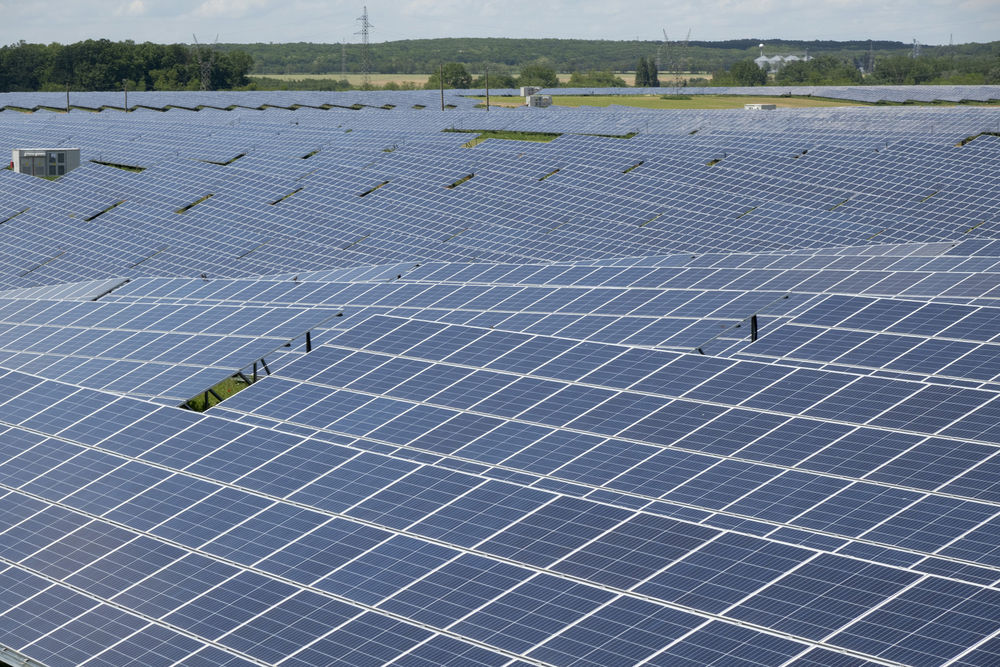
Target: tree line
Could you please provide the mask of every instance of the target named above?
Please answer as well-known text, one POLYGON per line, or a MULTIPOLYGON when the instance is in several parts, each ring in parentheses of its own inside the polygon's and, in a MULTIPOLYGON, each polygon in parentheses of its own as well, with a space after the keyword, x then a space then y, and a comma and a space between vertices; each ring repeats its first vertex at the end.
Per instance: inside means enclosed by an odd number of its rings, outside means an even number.
MULTIPOLYGON (((560 73, 597 71, 626 72, 633 71, 640 56, 656 62, 658 55, 663 69, 674 68, 690 72, 727 71, 735 63, 758 56, 758 43, 765 43, 769 54, 825 55, 862 65, 871 49, 877 59, 910 55, 911 45, 894 41, 800 41, 751 38, 716 42, 692 41, 686 45, 649 40, 514 39, 507 38, 443 38, 439 39, 405 40, 372 44, 370 51, 373 72, 408 74, 436 72, 443 63, 459 62, 471 72, 503 66, 515 71, 527 64, 543 60, 560 73)), ((255 59, 254 74, 323 74, 358 73, 362 71, 362 50, 359 44, 330 44, 296 43, 272 44, 220 44, 221 49, 243 50, 255 59)), ((987 59, 1000 53, 1000 41, 986 44, 966 44, 950 46, 924 46, 922 57, 946 58, 960 70, 975 69, 976 65, 967 61, 987 59)))
POLYGON ((958 60, 945 56, 938 57, 897 55, 874 59, 872 71, 865 73, 861 72, 866 65, 845 58, 823 55, 813 58, 785 63, 770 75, 750 59, 738 62, 727 70, 713 73, 711 86, 802 85, 911 85, 934 84, 963 85, 1000 84, 1000 54, 993 57, 958 60))
MULTIPOLYGON (((757 39, 713 43, 693 42, 683 58, 655 43, 581 40, 466 39, 397 41, 373 46, 375 72, 433 72, 426 88, 440 86, 441 52, 432 56, 421 50, 436 44, 458 56, 447 61, 446 88, 484 88, 486 68, 490 69, 490 88, 511 88, 523 85, 559 86, 558 72, 572 72, 566 86, 586 88, 627 86, 619 72, 635 71, 634 85, 656 87, 659 83, 656 63, 659 59, 687 69, 713 72, 712 79, 697 78, 684 82, 688 85, 723 85, 983 84, 1000 83, 1000 42, 924 48, 923 56, 911 58, 909 46, 895 42, 873 42, 874 71, 861 75, 870 64, 868 50, 817 52, 808 60, 789 62, 769 76, 754 64, 757 39), (698 60, 698 49, 726 53, 726 58, 698 60), (415 61, 405 61, 406 53, 419 57, 415 61), (516 45, 525 48, 512 54, 516 45), (642 48, 636 61, 635 48, 642 48)), ((290 57, 283 66, 304 74, 316 69, 338 71, 342 54, 344 70, 355 71, 347 51, 332 45, 298 44, 260 45, 221 45, 217 48, 87 39, 73 44, 31 44, 23 41, 0 48, 0 92, 50 90, 112 90, 127 86, 131 90, 197 90, 202 86, 200 61, 212 60, 210 89, 270 88, 344 90, 353 86, 345 79, 285 82, 263 79, 249 80, 248 75, 262 68, 257 48, 262 46, 266 67, 276 66, 267 58, 280 53, 290 57), (303 65, 301 59, 319 49, 335 53, 336 69, 329 53, 303 65)), ((829 48, 868 46, 862 42, 821 42, 829 48)), ((775 42, 772 50, 779 53, 786 43, 775 42)), ((386 84, 385 88, 408 88, 400 84, 386 84)), ((814 43, 787 43, 788 46, 814 43)))
POLYGON ((241 50, 214 51, 205 45, 196 49, 182 44, 167 45, 102 39, 83 41, 71 44, 33 44, 22 41, 12 45, 0 47, 0 92, 63 90, 67 86, 76 91, 118 90, 127 85, 130 90, 198 90, 202 85, 200 61, 211 61, 210 89, 232 89, 249 85, 247 75, 254 67, 252 56, 241 50))

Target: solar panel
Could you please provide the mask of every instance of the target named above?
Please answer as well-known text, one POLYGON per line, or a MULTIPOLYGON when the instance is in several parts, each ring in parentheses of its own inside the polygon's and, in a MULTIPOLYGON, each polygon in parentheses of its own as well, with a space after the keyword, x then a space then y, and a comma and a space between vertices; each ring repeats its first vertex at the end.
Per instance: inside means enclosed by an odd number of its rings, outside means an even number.
MULTIPOLYGON (((410 108, 437 104, 436 91, 350 93, 142 93, 135 104, 165 113, 0 114, 3 141, 81 145, 85 165, 53 183, 0 171, 0 591, 0 645, 12 659, 58 665, 947 665, 990 665, 1000 660, 998 428, 998 193, 990 108, 900 106, 775 112, 534 109, 483 112, 457 90, 446 113, 410 108), (561 133, 549 143, 490 141, 465 149, 469 135, 442 130, 491 128, 561 133), (203 414, 181 405, 240 372, 244 380, 203 414)), ((811 93, 847 99, 989 99, 991 87, 810 88, 811 93)), ((0 107, 58 106, 51 93, 0 95, 0 107)), ((115 94, 79 94, 80 107, 113 107, 115 94)))

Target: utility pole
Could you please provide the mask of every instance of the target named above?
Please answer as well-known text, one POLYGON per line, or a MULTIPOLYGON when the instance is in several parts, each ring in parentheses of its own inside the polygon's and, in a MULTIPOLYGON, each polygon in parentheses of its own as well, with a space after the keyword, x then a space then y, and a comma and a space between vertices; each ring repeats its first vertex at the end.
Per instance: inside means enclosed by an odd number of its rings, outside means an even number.
POLYGON ((375 28, 369 21, 368 17, 367 6, 364 6, 363 15, 356 20, 361 22, 362 29, 358 32, 362 37, 362 60, 363 86, 366 90, 371 87, 371 56, 369 46, 370 29, 375 28))
POLYGON ((124 111, 127 113, 129 109, 128 107, 127 94, 127 83, 128 83, 127 79, 123 79, 122 81, 124 93, 124 111))
POLYGON ((341 41, 341 79, 346 81, 346 39, 341 41))
POLYGON ((485 68, 485 81, 486 103, 486 107, 487 113, 490 109, 490 101, 489 82, 489 78, 488 64, 485 68))
POLYGON ((444 92, 443 69, 443 63, 440 67, 439 72, 440 94, 441 111, 445 111, 444 92))
POLYGON ((66 83, 66 113, 70 113, 70 85, 68 81, 66 83))

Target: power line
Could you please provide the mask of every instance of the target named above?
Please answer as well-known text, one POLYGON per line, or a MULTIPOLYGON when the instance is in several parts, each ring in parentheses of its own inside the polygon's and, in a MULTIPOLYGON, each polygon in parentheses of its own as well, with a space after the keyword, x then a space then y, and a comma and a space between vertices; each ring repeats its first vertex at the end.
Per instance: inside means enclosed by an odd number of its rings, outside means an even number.
POLYGON ((369 21, 368 17, 367 6, 364 6, 363 15, 356 20, 361 22, 362 29, 358 32, 362 37, 362 59, 363 87, 367 89, 371 87, 371 65, 370 42, 369 38, 370 32, 374 27, 369 21))
POLYGON ((216 53, 216 49, 218 42, 218 34, 216 37, 215 42, 209 50, 207 57, 203 52, 202 45, 199 44, 196 35, 193 34, 195 55, 199 64, 200 76, 200 90, 204 91, 208 91, 212 89, 212 74, 216 53))

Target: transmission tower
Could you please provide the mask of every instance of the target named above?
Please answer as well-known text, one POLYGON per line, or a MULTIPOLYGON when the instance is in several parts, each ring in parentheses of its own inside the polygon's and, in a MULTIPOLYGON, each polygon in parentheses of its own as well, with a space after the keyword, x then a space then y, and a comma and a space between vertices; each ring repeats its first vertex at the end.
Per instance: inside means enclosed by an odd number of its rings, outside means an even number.
POLYGON ((683 43, 680 56, 678 59, 678 68, 677 72, 678 76, 682 72, 690 71, 689 45, 691 33, 691 27, 689 29, 683 43))
POLYGON ((655 65, 658 72, 663 70, 663 52, 669 48, 669 40, 665 29, 663 29, 664 40, 657 48, 655 59, 655 65))
POLYGON ((865 74, 873 74, 875 67, 875 61, 873 45, 873 41, 869 40, 869 46, 865 68, 865 74))
POLYGON ((199 44, 196 35, 193 34, 195 55, 199 64, 200 76, 200 90, 205 91, 212 90, 211 82, 216 52, 215 50, 218 43, 218 35, 207 55, 203 53, 202 45, 199 44))
POLYGON ((346 38, 341 43, 341 79, 346 81, 346 38))
POLYGON ((371 84, 371 64, 370 43, 369 39, 370 31, 375 27, 369 22, 367 10, 367 6, 364 6, 363 15, 356 20, 361 22, 362 29, 356 33, 362 35, 362 61, 363 87, 367 89, 371 84))
POLYGON ((917 58, 921 55, 921 51, 922 45, 914 37, 913 42, 911 57, 913 58, 917 58))

